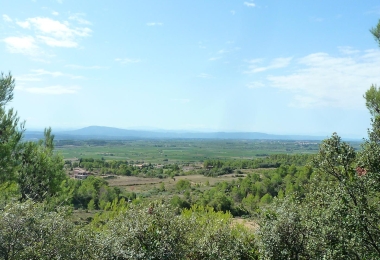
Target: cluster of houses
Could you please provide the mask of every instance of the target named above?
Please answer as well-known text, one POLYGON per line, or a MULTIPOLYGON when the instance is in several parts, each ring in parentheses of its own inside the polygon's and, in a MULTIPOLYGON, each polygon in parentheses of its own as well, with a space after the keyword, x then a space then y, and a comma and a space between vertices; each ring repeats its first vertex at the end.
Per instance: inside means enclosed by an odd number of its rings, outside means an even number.
POLYGON ((90 174, 91 173, 85 170, 86 169, 78 168, 74 168, 73 171, 73 177, 74 179, 83 180, 87 178, 90 174))

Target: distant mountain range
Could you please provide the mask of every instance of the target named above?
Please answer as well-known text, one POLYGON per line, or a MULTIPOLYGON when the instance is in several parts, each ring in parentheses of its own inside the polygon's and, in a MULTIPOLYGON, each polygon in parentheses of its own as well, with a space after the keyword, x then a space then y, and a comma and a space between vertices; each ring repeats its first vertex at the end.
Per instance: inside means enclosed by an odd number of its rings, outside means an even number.
MULTIPOLYGON (((204 132, 166 131, 156 131, 134 130, 130 130, 110 127, 98 126, 91 126, 83 128, 77 130, 53 132, 56 140, 85 140, 92 139, 115 140, 155 139, 235 139, 268 140, 324 140, 327 136, 290 135, 278 135, 255 132, 204 132)), ((43 131, 26 131, 24 137, 29 140, 32 139, 39 139, 43 137, 43 131)))

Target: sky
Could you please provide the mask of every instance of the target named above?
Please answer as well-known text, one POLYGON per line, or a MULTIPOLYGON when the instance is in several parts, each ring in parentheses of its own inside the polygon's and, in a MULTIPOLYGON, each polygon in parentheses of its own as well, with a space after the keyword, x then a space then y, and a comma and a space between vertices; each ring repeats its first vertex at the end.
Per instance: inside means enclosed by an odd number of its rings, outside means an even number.
POLYGON ((0 15, 0 70, 6 74, 11 73, 15 80, 14 101, 8 106, 16 109, 21 120, 26 120, 26 129, 41 129, 50 126, 55 130, 76 129, 93 125, 133 129, 161 129, 166 130, 262 132, 274 134, 300 134, 330 136, 334 131, 343 137, 358 138, 366 137, 370 122, 363 95, 372 84, 380 84, 380 49, 369 31, 380 19, 380 2, 376 0, 351 1, 247 0, 172 1, 166 0, 117 1, 39 0, 20 1, 2 0, 0 15))

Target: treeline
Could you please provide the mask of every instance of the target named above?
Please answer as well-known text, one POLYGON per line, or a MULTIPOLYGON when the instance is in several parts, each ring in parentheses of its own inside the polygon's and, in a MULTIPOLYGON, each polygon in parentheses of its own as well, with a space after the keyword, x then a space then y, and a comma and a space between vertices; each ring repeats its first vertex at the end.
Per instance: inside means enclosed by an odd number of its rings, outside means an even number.
POLYGON ((296 167, 295 165, 283 165, 276 169, 263 169, 255 173, 249 174, 245 177, 229 182, 224 181, 217 184, 216 186, 202 192, 191 186, 190 182, 185 180, 181 180, 181 184, 177 184, 177 188, 181 194, 174 197, 171 204, 187 208, 193 205, 209 206, 217 210, 226 212, 229 211, 235 216, 248 215, 255 215, 260 207, 270 204, 274 198, 282 199, 286 196, 291 196, 295 195, 299 197, 303 197, 305 193, 305 188, 313 176, 313 169, 309 166, 296 167))
POLYGON ((101 175, 116 175, 129 176, 150 177, 165 178, 174 176, 179 175, 181 170, 177 164, 154 165, 150 163, 146 163, 137 161, 113 160, 110 160, 87 158, 80 158, 79 161, 74 161, 74 162, 67 160, 65 162, 65 167, 69 169, 73 170, 74 167, 80 167, 92 172, 95 172, 101 175))
MULTIPOLYGON (((66 168, 80 167, 90 171, 95 171, 102 175, 107 174, 111 174, 129 176, 154 177, 163 178, 171 177, 185 174, 178 164, 166 164, 157 166, 150 163, 145 163, 137 161, 115 160, 109 160, 89 158, 80 158, 79 161, 74 161, 74 162, 67 160, 65 163, 66 168)), ((243 169, 276 168, 277 168, 283 165, 291 166, 289 165, 301 166, 306 165, 314 155, 308 154, 298 154, 294 155, 280 154, 275 155, 270 155, 266 157, 247 160, 206 160, 203 164, 203 169, 197 169, 189 171, 186 174, 202 174, 206 176, 218 176, 232 173, 236 170, 243 169)))
POLYGON ((102 178, 97 178, 93 176, 89 176, 89 177, 85 179, 80 181, 72 179, 68 179, 61 183, 62 189, 62 198, 59 200, 64 201, 65 205, 71 206, 75 209, 102 210, 106 210, 110 208, 113 201, 118 200, 124 199, 125 203, 137 198, 135 193, 129 193, 123 190, 118 187, 109 187, 108 182, 102 178))
POLYGON ((306 164, 315 155, 311 154, 297 154, 293 155, 283 154, 274 154, 261 158, 257 158, 249 160, 205 160, 203 164, 205 168, 215 168, 217 169, 225 167, 229 167, 235 169, 248 169, 269 168, 276 168, 282 165, 289 165, 302 166, 306 164))

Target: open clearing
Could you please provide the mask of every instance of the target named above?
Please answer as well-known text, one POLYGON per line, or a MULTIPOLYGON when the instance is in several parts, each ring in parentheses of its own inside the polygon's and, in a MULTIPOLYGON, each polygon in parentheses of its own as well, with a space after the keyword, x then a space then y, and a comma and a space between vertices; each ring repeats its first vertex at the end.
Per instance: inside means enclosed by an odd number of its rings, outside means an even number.
POLYGON ((154 187, 158 188, 163 182, 167 190, 168 189, 173 189, 176 183, 180 180, 189 180, 192 186, 198 185, 201 187, 205 187, 208 180, 209 185, 213 186, 217 183, 223 181, 229 181, 236 180, 240 177, 245 177, 245 175, 240 175, 237 178, 235 174, 230 174, 217 177, 209 177, 202 175, 195 175, 177 176, 173 179, 174 178, 167 178, 163 179, 155 178, 147 178, 131 176, 116 176, 113 178, 107 180, 110 186, 115 186, 124 188, 127 191, 134 192, 145 191, 153 189, 154 187))

